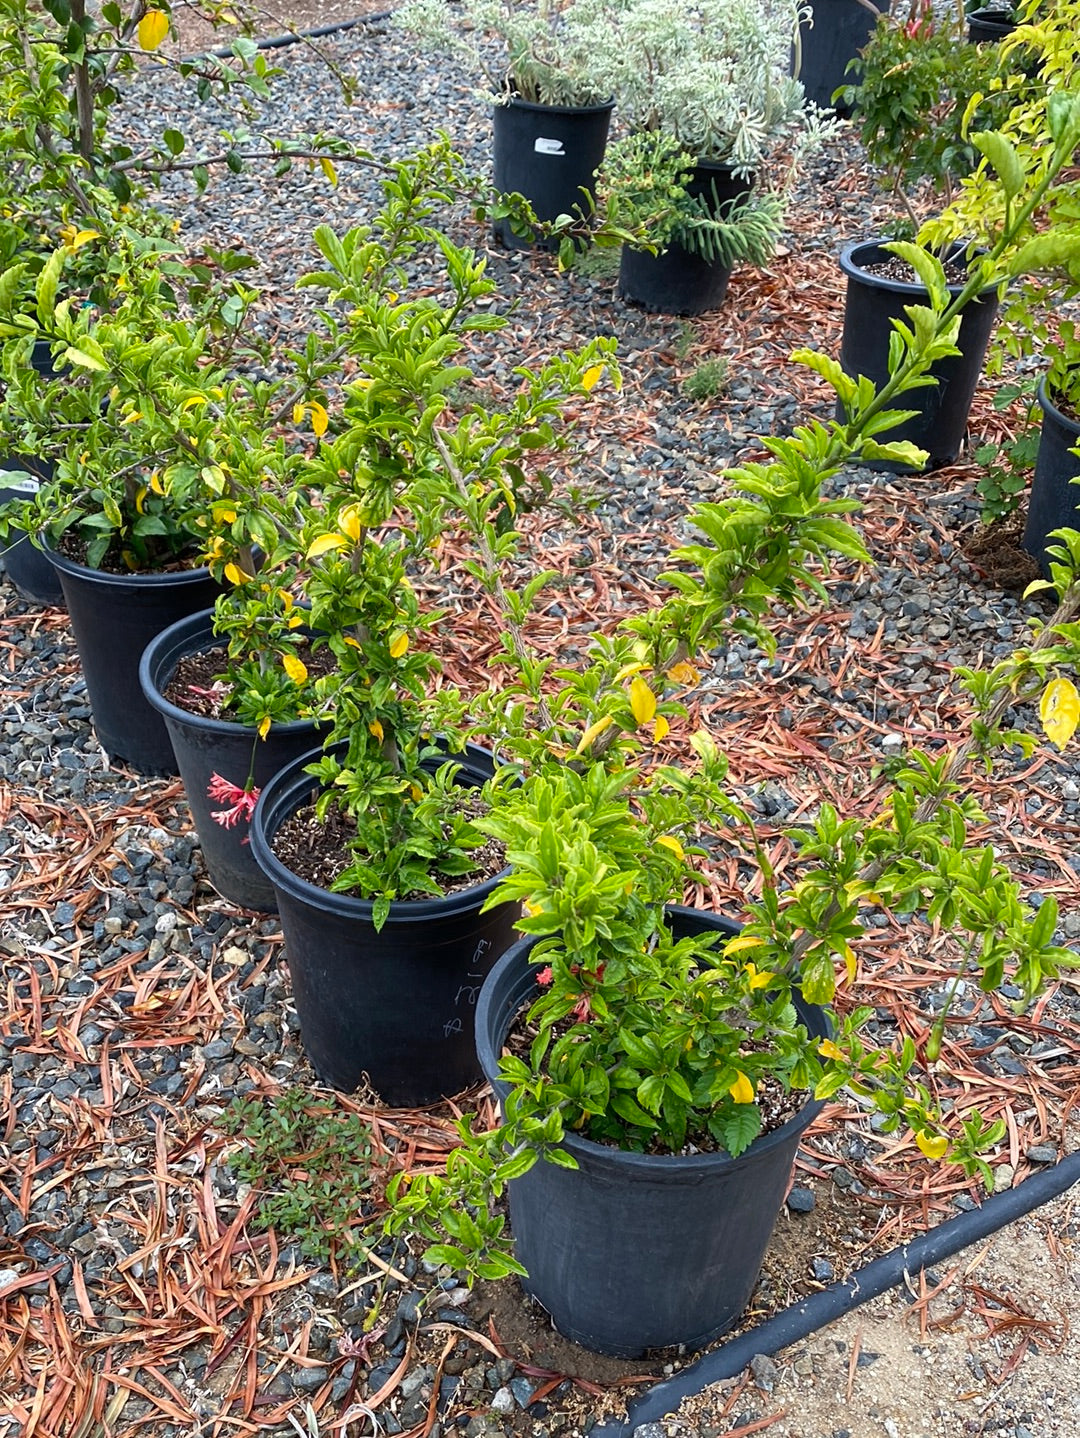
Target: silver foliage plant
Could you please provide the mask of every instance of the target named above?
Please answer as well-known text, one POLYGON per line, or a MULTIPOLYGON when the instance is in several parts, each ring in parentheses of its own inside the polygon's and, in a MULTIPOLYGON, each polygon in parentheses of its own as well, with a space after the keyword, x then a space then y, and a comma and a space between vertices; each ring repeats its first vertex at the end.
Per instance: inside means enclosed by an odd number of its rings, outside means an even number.
POLYGON ((577 22, 616 99, 620 118, 629 129, 660 133, 697 158, 728 163, 738 176, 764 167, 780 149, 797 150, 796 161, 818 144, 828 124, 815 110, 804 108, 803 86, 789 75, 792 40, 799 20, 798 5, 784 0, 723 0, 604 0, 577 22))
MULTIPOLYGON (((594 50, 597 18, 607 10, 607 0, 472 0, 451 6, 444 0, 406 0, 394 13, 392 23, 407 33, 461 59, 485 79, 484 98, 503 103, 515 95, 530 102, 562 106, 588 106, 609 100, 613 94, 605 57, 594 50), (503 42, 501 52, 487 42, 494 35, 503 42)), ((605 50, 610 46, 610 37, 605 38, 605 50)))

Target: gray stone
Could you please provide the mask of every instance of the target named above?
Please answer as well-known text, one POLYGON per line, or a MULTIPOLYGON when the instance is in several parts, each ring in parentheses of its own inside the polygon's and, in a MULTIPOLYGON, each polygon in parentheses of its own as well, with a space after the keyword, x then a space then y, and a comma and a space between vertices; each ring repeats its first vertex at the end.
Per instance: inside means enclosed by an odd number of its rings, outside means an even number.
POLYGON ((515 1407, 514 1395, 509 1387, 503 1386, 496 1391, 491 1401, 491 1411, 503 1414, 508 1414, 514 1411, 515 1407))
POLYGON ((805 1186, 797 1185, 792 1187, 786 1199, 786 1203, 789 1210, 796 1213, 805 1214, 813 1211, 816 1203, 815 1196, 812 1190, 805 1186))
POLYGON ((1025 1153, 1025 1157, 1032 1163, 1043 1165, 1051 1165, 1056 1163, 1058 1158, 1056 1146, 1048 1144, 1037 1144, 1028 1148, 1025 1153))
POLYGON ((315 1392, 327 1381, 330 1375, 326 1368, 317 1367, 299 1369, 292 1375, 291 1382, 293 1389, 300 1392, 315 1392))
POLYGON ((779 1376, 779 1371, 774 1361, 766 1355, 756 1354, 750 1361, 750 1368, 755 1384, 764 1391, 770 1393, 774 1390, 779 1376))

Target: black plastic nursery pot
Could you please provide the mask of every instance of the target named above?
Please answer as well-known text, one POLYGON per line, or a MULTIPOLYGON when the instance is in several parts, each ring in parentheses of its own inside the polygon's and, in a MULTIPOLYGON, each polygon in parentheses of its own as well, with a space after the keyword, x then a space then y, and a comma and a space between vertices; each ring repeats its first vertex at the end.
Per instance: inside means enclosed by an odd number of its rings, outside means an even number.
MULTIPOLYGON (((515 97, 493 107, 494 153, 494 184, 497 191, 519 193, 529 200, 538 219, 547 221, 580 208, 588 212, 583 190, 592 195, 596 172, 604 156, 614 101, 586 107, 563 107, 538 104, 515 97)), ((496 239, 510 249, 529 249, 532 242, 513 233, 507 220, 499 220, 493 227, 496 239)))
MULTIPOLYGON (((482 907, 498 882, 496 878, 443 898, 393 902, 382 930, 374 930, 371 902, 320 888, 292 873, 274 854, 272 844, 283 823, 318 795, 318 783, 303 770, 323 752, 317 749, 286 767, 263 789, 252 819, 250 835, 253 855, 274 887, 303 1043, 317 1076, 332 1087, 350 1093, 366 1080, 384 1104, 393 1107, 422 1107, 463 1090, 481 1079, 473 1034, 473 1012, 482 983, 493 963, 511 944, 518 907, 507 903, 481 914, 482 907)), ((458 781, 479 786, 494 773, 493 755, 471 744, 463 754, 447 756, 462 767, 458 781)))
MULTIPOLYGON (((783 1126, 757 1140, 737 1160, 722 1152, 673 1157, 631 1153, 568 1134, 562 1145, 579 1162, 574 1171, 543 1161, 509 1184, 510 1221, 518 1258, 529 1274, 521 1285, 546 1309, 560 1333, 593 1351, 632 1359, 648 1349, 679 1344, 697 1348, 728 1330, 743 1312, 757 1280, 769 1239, 786 1193, 801 1136, 823 1105, 813 1100, 783 1126)), ((478 1054, 485 1073, 500 1097, 507 1090, 496 1078, 500 1052, 515 1017, 536 993, 536 968, 528 958, 535 939, 516 942, 493 969, 482 990, 476 1014, 478 1054)), ((734 936, 739 926, 709 912, 674 906, 667 911, 677 936, 716 930, 734 936)), ((823 1010, 800 1004, 800 1015, 812 1033, 825 1037, 829 1027, 823 1010)))
POLYGON ((211 797, 210 787, 216 776, 244 790, 250 780, 259 790, 296 758, 309 754, 317 740, 317 726, 312 719, 273 724, 263 740, 253 726, 197 715, 172 703, 164 694, 181 659, 220 645, 213 632, 213 609, 182 618, 151 640, 142 656, 138 674, 144 698, 163 719, 184 787, 210 881, 221 896, 242 907, 267 912, 276 911, 275 889, 253 857, 249 840, 249 821, 242 814, 226 826, 212 816, 230 809, 226 799, 211 797))
MULTIPOLYGON (((847 66, 868 41, 878 18, 861 0, 812 0, 811 4, 804 7, 799 29, 800 59, 798 78, 803 85, 806 100, 824 109, 834 109, 840 114, 849 114, 849 107, 842 104, 834 105, 833 96, 837 89, 852 81, 853 77, 847 74, 847 66)), ((887 3, 879 7, 887 11, 887 3)), ((793 67, 796 54, 793 47, 793 67)))
POLYGON ((1055 529, 1080 526, 1080 459, 1074 451, 1080 444, 1080 424, 1062 412, 1050 398, 1044 380, 1039 386, 1038 397, 1042 412, 1040 440, 1029 499, 1029 505, 1023 540, 1023 549, 1037 557, 1044 577, 1049 577, 1048 545, 1054 542, 1048 537, 1055 529))
POLYGON ((985 7, 968 13, 968 40, 972 43, 998 42, 1016 30, 1017 22, 1014 16, 1004 10, 985 7))
MULTIPOLYGON (((883 442, 909 441, 928 452, 927 471, 955 462, 965 435, 970 408, 997 313, 998 298, 996 286, 983 291, 962 312, 958 343, 961 354, 937 361, 930 370, 937 384, 909 391, 898 398, 895 407, 919 411, 913 418, 878 437, 883 442)), ((847 282, 840 364, 848 376, 866 375, 878 388, 888 380, 888 353, 893 318, 905 321, 904 306, 929 303, 928 291, 920 283, 903 281, 869 272, 865 266, 885 263, 893 258, 884 240, 851 243, 842 251, 839 261, 847 282)), ((875 461, 870 467, 893 473, 911 472, 908 466, 875 461)), ((949 285, 949 295, 958 296, 963 285, 949 285)))
MULTIPOLYGON (((26 602, 48 607, 58 607, 64 604, 63 592, 56 570, 45 553, 33 544, 22 530, 12 530, 0 556, 0 562, 16 592, 26 602)), ((35 469, 40 465, 40 461, 13 455, 0 462, 0 505, 32 498, 39 488, 40 479, 35 469)))
POLYGON ((139 678, 141 655, 152 638, 184 616, 213 605, 220 588, 205 567, 185 571, 121 575, 89 568, 60 554, 46 540, 46 552, 58 572, 85 679, 96 736, 108 755, 145 775, 176 774, 177 766, 165 721, 144 697, 139 678))
MULTIPOLYGON (((717 308, 725 297, 733 267, 720 260, 711 261, 677 243, 672 243, 664 252, 654 255, 624 245, 621 252, 618 288, 620 297, 650 313, 684 316, 697 315, 717 308)), ((715 214, 724 205, 744 199, 752 192, 755 181, 753 176, 736 179, 727 165, 700 160, 695 166, 685 189, 692 197, 706 199, 715 214)))

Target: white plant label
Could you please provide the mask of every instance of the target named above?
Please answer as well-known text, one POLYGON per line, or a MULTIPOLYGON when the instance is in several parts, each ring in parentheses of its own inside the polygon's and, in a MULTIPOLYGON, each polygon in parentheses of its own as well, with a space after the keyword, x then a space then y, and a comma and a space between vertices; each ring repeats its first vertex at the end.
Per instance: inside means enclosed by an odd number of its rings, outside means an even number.
POLYGON ((539 137, 535 140, 534 149, 536 153, 561 156, 565 154, 563 143, 559 140, 539 137))
POLYGON ((39 482, 29 476, 22 470, 7 470, 0 467, 0 487, 21 494, 32 495, 37 493, 40 487, 39 482))

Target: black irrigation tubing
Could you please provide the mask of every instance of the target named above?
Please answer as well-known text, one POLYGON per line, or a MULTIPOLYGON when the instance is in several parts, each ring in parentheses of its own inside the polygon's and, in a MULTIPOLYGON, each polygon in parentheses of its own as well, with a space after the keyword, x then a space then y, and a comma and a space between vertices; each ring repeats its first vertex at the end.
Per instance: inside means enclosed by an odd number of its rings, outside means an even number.
MULTIPOLYGON (((255 42, 257 49, 264 50, 282 48, 308 40, 314 40, 350 30, 360 25, 372 22, 380 22, 389 19, 393 12, 389 9, 301 31, 290 31, 276 36, 266 37, 255 42)), ((232 47, 223 46, 207 52, 207 57, 214 58, 230 58, 233 54, 232 47)), ((206 58, 202 56, 190 57, 195 60, 206 58)))
POLYGON ((1080 1150, 1004 1193, 988 1198, 980 1207, 965 1212, 867 1264, 849 1278, 789 1307, 760 1325, 707 1354, 674 1376, 644 1391, 628 1407, 626 1422, 602 1422, 591 1429, 589 1438, 629 1438, 640 1425, 657 1422, 708 1385, 734 1377, 757 1355, 770 1355, 813 1334, 821 1327, 901 1283, 906 1277, 947 1258, 1064 1193, 1080 1179, 1080 1150))

